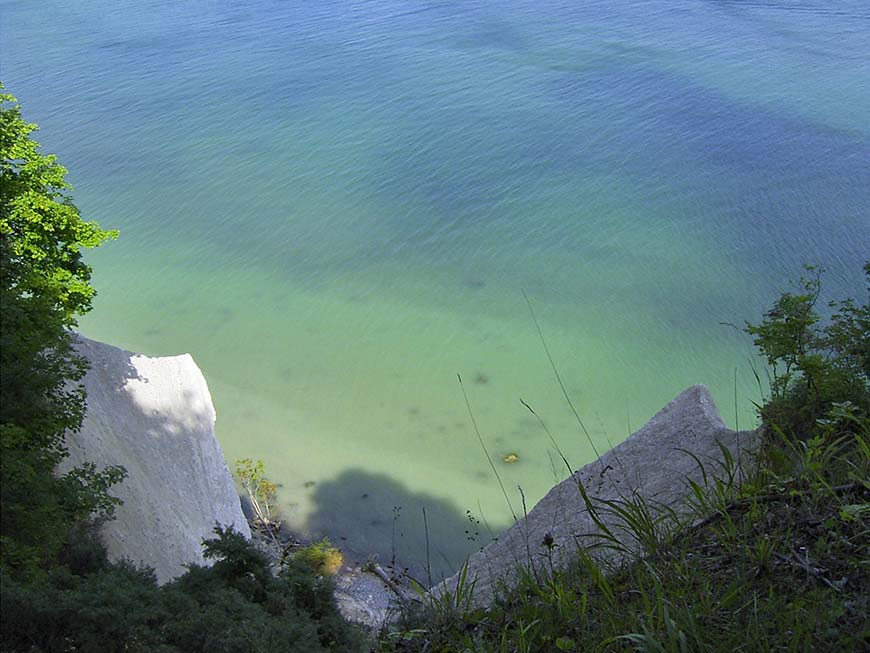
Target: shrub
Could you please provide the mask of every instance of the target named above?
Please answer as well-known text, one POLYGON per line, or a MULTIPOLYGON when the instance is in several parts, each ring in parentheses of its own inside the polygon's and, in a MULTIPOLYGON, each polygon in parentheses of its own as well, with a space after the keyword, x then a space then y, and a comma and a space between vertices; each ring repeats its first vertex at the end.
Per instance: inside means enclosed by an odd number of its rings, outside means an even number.
POLYGON ((256 548, 235 531, 216 528, 216 537, 204 542, 206 556, 216 561, 212 567, 192 566, 186 574, 161 588, 150 570, 138 570, 127 564, 105 564, 94 572, 78 575, 61 566, 42 578, 25 582, 2 574, 2 650, 174 651, 279 652, 355 651, 363 648, 359 633, 340 618, 332 593, 332 584, 302 564, 289 565, 276 576, 269 570, 269 563, 256 548))
MULTIPOLYGON (((759 411, 768 436, 777 432, 805 441, 816 431, 818 420, 826 417, 835 403, 850 402, 864 415, 870 414, 870 304, 857 305, 852 299, 828 304, 834 313, 824 328, 816 308, 821 290, 821 270, 808 266, 809 276, 802 278, 798 292, 783 294, 759 324, 746 323, 746 331, 754 337, 754 343, 765 357, 772 370, 770 397, 759 411)), ((870 262, 865 267, 868 291, 870 295, 870 262)))
POLYGON ((260 459, 255 463, 249 458, 237 460, 235 466, 235 474, 245 490, 250 500, 259 524, 267 529, 273 527, 273 509, 276 502, 277 485, 265 476, 264 462, 260 459))
POLYGON ((333 575, 340 569, 343 562, 343 555, 340 549, 333 546, 328 538, 324 538, 320 541, 300 548, 295 554, 295 558, 307 565, 319 575, 333 575))

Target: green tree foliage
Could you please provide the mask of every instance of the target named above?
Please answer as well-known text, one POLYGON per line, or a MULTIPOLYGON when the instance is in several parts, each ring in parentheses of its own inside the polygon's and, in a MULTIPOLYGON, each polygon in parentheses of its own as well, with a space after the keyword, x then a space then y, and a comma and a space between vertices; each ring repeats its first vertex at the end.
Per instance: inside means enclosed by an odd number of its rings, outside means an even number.
POLYGON ((835 403, 849 402, 864 416, 870 415, 870 262, 864 268, 867 282, 868 302, 860 305, 851 299, 828 304, 833 314, 825 327, 817 310, 821 287, 821 269, 808 267, 809 277, 802 278, 798 292, 783 294, 759 324, 746 323, 746 331, 754 337, 754 343, 765 357, 772 370, 771 395, 760 411, 766 428, 785 434, 790 438, 807 439, 816 431, 818 420, 826 417, 835 403))
POLYGON ((172 583, 158 587, 152 573, 123 564, 107 564, 101 556, 81 553, 88 547, 101 551, 95 542, 79 542, 79 557, 98 561, 81 576, 62 566, 45 577, 26 583, 4 576, 2 580, 2 622, 0 626, 0 650, 54 650, 172 652, 276 652, 315 653, 319 651, 351 652, 364 649, 360 632, 343 621, 337 609, 330 579, 316 576, 307 565, 289 559, 277 575, 272 573, 269 560, 237 532, 217 527, 214 538, 204 541, 205 555, 214 562, 212 567, 191 566, 188 572, 172 583))
POLYGON ((74 353, 70 329, 76 325, 76 317, 90 309, 94 291, 90 284, 90 269, 82 259, 82 248, 93 247, 116 235, 84 220, 66 194, 71 188, 64 178, 67 171, 50 155, 39 153, 39 144, 30 137, 37 127, 24 121, 14 97, 3 92, 0 85, 0 309, 0 508, 0 567, 32 571, 58 553, 72 524, 91 515, 107 515, 115 503, 105 491, 124 474, 120 467, 98 471, 93 465, 84 465, 56 478, 53 471, 65 455, 64 432, 79 429, 85 408, 83 388, 77 384, 85 372, 85 361, 74 353))

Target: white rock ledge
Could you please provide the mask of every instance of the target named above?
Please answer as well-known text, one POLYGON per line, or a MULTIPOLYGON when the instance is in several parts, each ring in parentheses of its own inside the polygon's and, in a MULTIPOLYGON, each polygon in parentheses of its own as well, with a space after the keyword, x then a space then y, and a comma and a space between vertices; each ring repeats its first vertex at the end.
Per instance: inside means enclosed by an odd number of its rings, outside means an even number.
POLYGON ((215 411, 204 376, 190 355, 151 358, 78 336, 77 350, 91 363, 84 381, 87 394, 87 412, 80 431, 67 436, 70 457, 63 462, 60 472, 90 460, 99 466, 122 465, 128 470, 127 478, 109 491, 124 502, 117 510, 115 519, 105 524, 101 532, 111 560, 125 559, 152 567, 161 583, 183 574, 187 563, 207 564, 202 555, 202 539, 211 537, 216 523, 232 527, 250 539, 250 533, 234 484, 214 433, 215 411))
MULTIPOLYGON (((592 499, 617 500, 631 496, 635 492, 652 503, 668 506, 679 512, 684 509, 690 493, 688 479, 703 485, 703 474, 692 454, 703 462, 708 473, 722 473, 723 454, 719 442, 728 449, 736 461, 746 462, 757 445, 758 437, 755 431, 734 432, 726 427, 708 390, 703 385, 695 385, 686 390, 669 403, 646 424, 622 443, 554 487, 525 517, 520 519, 494 542, 469 558, 466 582, 476 581, 472 603, 477 607, 491 605, 500 587, 509 588, 516 586, 518 567, 545 563, 543 540, 549 533, 556 545, 552 553, 555 566, 564 568, 573 557, 578 545, 585 546, 601 541, 594 536, 599 530, 589 515, 577 486, 579 479, 592 499)), ((436 592, 455 592, 459 578, 458 573, 432 589, 436 592)), ((620 531, 614 519, 604 515, 603 520, 609 528, 620 531)))

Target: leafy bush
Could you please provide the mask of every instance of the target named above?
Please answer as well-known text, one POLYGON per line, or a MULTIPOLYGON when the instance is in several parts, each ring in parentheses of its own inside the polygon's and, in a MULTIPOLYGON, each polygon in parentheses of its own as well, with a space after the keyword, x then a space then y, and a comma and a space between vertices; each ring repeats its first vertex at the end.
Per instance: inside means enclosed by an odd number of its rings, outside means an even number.
MULTIPOLYGON (((858 306, 852 299, 828 304, 834 313, 825 327, 820 326, 821 318, 816 309, 821 290, 821 270, 808 266, 809 277, 802 278, 799 292, 782 295, 759 324, 746 323, 746 331, 754 337, 754 343, 772 368, 771 394, 761 411, 762 421, 769 435, 778 432, 794 438, 806 440, 817 430, 817 422, 828 414, 835 403, 851 402, 864 415, 870 414, 870 302, 858 306)), ((870 262, 864 267, 870 296, 870 262)))
POLYGON ((340 549, 334 547, 327 537, 319 541, 300 548, 295 552, 294 557, 311 568, 317 575, 333 575, 340 569, 344 559, 340 549))
POLYGON ((341 619, 333 597, 331 581, 318 576, 306 565, 292 562, 275 575, 270 571, 270 562, 239 533, 217 527, 215 538, 204 541, 205 556, 215 561, 212 567, 192 566, 186 574, 168 585, 158 586, 151 570, 138 570, 129 565, 104 563, 88 573, 78 574, 59 566, 43 578, 26 582, 2 574, 2 650, 184 651, 275 652, 360 651, 363 643, 358 632, 341 619))

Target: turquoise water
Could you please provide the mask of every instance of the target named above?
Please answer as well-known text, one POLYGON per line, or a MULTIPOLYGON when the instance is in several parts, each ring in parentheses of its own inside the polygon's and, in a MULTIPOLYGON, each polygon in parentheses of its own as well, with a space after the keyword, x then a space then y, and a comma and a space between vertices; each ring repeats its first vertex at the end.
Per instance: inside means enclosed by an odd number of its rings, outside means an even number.
POLYGON ((68 167, 82 213, 122 232, 121 238, 90 255, 100 296, 81 326, 87 335, 152 355, 191 352, 208 378, 218 412, 217 433, 227 458, 265 458, 289 520, 298 530, 328 534, 357 556, 372 552, 419 570, 426 551, 421 512, 426 509, 432 568, 443 574, 512 519, 472 428, 457 373, 518 514, 521 486, 529 507, 563 474, 539 426, 518 400, 522 397, 544 417, 575 466, 594 456, 561 396, 521 291, 530 296, 559 370, 600 451, 618 442, 690 383, 708 384, 728 423, 750 426, 759 391, 750 372, 751 343, 728 324, 757 318, 807 262, 827 265, 826 286, 832 296, 861 293, 861 266, 870 251, 870 17, 865 1, 745 2, 658 1, 634 2, 318 2, 0 2, 0 77, 41 130, 38 139, 68 167), (499 462, 509 452, 521 457, 514 465, 499 462))

